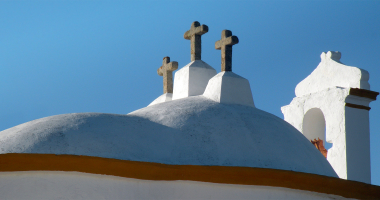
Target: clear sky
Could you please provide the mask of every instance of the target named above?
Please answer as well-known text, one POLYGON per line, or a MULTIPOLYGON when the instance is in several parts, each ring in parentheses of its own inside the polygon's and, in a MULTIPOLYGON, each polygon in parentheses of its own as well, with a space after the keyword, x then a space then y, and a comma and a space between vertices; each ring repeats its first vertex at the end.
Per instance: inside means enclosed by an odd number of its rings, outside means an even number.
MULTIPOLYGON (((341 63, 351 66, 355 66, 369 71, 371 90, 380 92, 380 1, 126 1, 0 1, 0 121, 0 131, 28 121, 48 116, 67 113, 90 112, 98 112, 126 114, 147 105, 162 93, 162 77, 157 75, 157 68, 161 66, 163 57, 168 56, 182 67, 190 62, 190 43, 182 37, 194 20, 209 26, 209 32, 202 37, 202 59, 220 72, 220 51, 214 48, 215 41, 219 40, 223 29, 231 30, 239 39, 239 44, 233 46, 233 71, 249 80, 256 107, 283 118, 280 107, 289 104, 295 96, 294 91, 296 85, 312 72, 320 61, 320 52, 333 51, 342 51, 341 63)), ((380 100, 370 103, 371 152, 372 184, 380 185, 380 100)))

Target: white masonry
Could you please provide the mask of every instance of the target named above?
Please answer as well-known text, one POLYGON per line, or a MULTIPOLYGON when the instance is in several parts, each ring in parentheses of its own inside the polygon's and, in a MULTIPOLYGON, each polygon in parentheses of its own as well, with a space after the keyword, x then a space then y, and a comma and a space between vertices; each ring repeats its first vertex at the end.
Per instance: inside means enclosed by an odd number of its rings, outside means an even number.
POLYGON ((172 100, 180 99, 186 97, 200 95, 204 92, 208 82, 213 76, 217 74, 216 70, 205 62, 201 60, 201 36, 209 31, 207 25, 201 25, 196 21, 192 23, 190 30, 186 31, 183 38, 190 40, 191 52, 191 62, 179 70, 175 73, 174 86, 173 96, 172 100))
POLYGON ((231 31, 227 30, 223 30, 222 33, 221 40, 218 40, 215 44, 215 49, 221 50, 221 72, 216 75, 210 79, 203 95, 204 96, 210 99, 220 103, 238 104, 243 105, 255 107, 249 82, 248 80, 232 72, 232 46, 238 43, 239 41, 237 36, 233 36, 231 31))
POLYGON ((319 138, 325 142, 332 143, 332 147, 328 150, 327 159, 340 178, 368 183, 371 183, 370 152, 369 111, 369 102, 376 100, 377 92, 370 91, 369 78, 369 73, 365 70, 356 67, 346 66, 340 62, 341 52, 328 52, 321 54, 321 61, 317 68, 306 78, 298 84, 295 91, 296 96, 290 104, 281 108, 284 115, 284 119, 304 134, 306 138, 310 140, 319 138))

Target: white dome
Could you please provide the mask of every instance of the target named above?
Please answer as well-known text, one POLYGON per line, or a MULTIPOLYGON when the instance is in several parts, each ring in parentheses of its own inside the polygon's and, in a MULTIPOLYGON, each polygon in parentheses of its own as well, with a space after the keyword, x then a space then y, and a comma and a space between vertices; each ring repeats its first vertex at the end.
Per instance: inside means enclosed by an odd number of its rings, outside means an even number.
POLYGON ((292 126, 283 120, 271 114, 250 106, 217 103, 202 96, 195 96, 146 107, 126 115, 91 113, 56 115, 28 122, 0 132, 0 153, 32 153, 84 155, 127 160, 153 162, 167 164, 196 165, 241 166, 289 170, 338 177, 331 166, 317 149, 298 131, 292 126))

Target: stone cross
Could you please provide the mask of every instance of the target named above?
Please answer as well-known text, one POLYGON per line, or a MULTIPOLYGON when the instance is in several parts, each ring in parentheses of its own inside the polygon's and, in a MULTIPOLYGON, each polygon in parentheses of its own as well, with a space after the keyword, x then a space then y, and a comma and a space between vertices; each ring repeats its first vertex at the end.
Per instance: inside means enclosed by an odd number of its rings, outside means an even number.
POLYGON ((190 30, 186 31, 184 35, 184 38, 188 40, 191 40, 191 61, 200 60, 201 60, 201 35, 202 35, 208 32, 208 26, 206 25, 199 25, 201 24, 197 21, 194 21, 191 26, 190 30))
POLYGON ((215 42, 215 49, 220 50, 221 50, 221 71, 232 71, 232 45, 234 45, 238 43, 239 41, 237 36, 232 36, 232 32, 229 30, 223 30, 222 33, 221 40, 215 42))
POLYGON ((172 72, 177 69, 178 69, 178 62, 175 61, 171 62, 170 61, 170 57, 164 57, 162 66, 157 70, 158 75, 163 76, 163 93, 173 93, 173 77, 172 72))

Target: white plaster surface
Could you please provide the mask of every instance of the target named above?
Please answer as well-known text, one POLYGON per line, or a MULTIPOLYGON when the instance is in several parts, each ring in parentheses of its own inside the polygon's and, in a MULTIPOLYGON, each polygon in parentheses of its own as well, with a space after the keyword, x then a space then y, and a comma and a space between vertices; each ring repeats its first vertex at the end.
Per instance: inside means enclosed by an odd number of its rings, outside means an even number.
POLYGON ((324 145, 326 146, 325 129, 326 128, 324 116, 322 112, 319 108, 312 108, 305 113, 303 120, 302 128, 304 136, 309 140, 318 139, 318 138, 324 141, 324 145))
POLYGON ((208 82, 213 76, 217 74, 216 70, 202 60, 196 60, 191 62, 187 65, 182 68, 175 73, 174 85, 173 94, 173 100, 174 100, 191 96, 201 95, 204 92, 208 82))
POLYGON ((327 142, 332 143, 332 147, 328 150, 327 159, 340 178, 364 182, 371 183, 370 158, 369 122, 368 111, 363 109, 351 108, 344 105, 347 103, 355 103, 353 104, 368 106, 372 100, 370 99, 349 95, 349 88, 336 87, 327 89, 300 97, 295 97, 290 104, 281 108, 284 115, 284 119, 300 131, 310 140, 314 137, 319 137, 324 140, 324 145, 327 142), (316 110, 320 110, 325 120, 325 133, 323 123, 320 118, 321 117, 316 110), (317 135, 322 132, 323 136, 317 135), (310 112, 314 113, 309 116, 310 112))
POLYGON ((368 82, 369 78, 369 73, 365 70, 356 67, 346 66, 340 62, 341 52, 333 52, 329 51, 329 52, 321 54, 321 61, 315 70, 307 77, 296 86, 295 92, 297 97, 300 97, 308 94, 313 93, 329 88, 340 87, 365 89, 369 90, 370 86, 368 82))
POLYGON ((218 73, 215 77, 211 78, 203 95, 204 96, 212 100, 220 103, 237 104, 255 107, 249 82, 248 80, 232 72, 228 71, 218 73))
POLYGON ((281 108, 284 115, 284 119, 291 124, 301 132, 310 140, 314 137, 319 137, 326 142, 332 143, 332 148, 328 149, 327 159, 334 169, 340 178, 364 182, 371 183, 369 126, 369 111, 362 109, 347 107, 346 103, 369 107, 369 103, 374 100, 367 98, 349 95, 350 88, 370 89, 369 81, 369 73, 365 70, 356 67, 346 66, 340 62, 341 52, 329 52, 321 54, 321 61, 317 67, 311 74, 298 84, 295 90, 296 96, 290 104, 281 108))
POLYGON ((193 165, 243 166, 289 170, 337 177, 334 171, 326 160, 314 146, 298 131, 292 126, 283 120, 273 115, 253 107, 233 104, 221 104, 201 96, 195 96, 146 107, 126 115, 91 113, 57 115, 28 122, 0 132, 0 153, 37 153, 83 155, 138 161, 143 161, 170 164, 193 165))
POLYGON ((345 109, 346 140, 347 166, 347 179, 359 181, 367 183, 371 183, 371 176, 370 153, 370 137, 369 116, 369 112, 366 110, 347 107, 345 109))
POLYGON ((171 101, 172 99, 172 95, 174 94, 170 93, 166 93, 162 95, 157 98, 147 106, 150 106, 164 102, 171 101))
POLYGON ((96 200, 107 199, 111 200, 126 199, 166 199, 229 199, 280 199, 284 200, 301 199, 316 199, 320 200, 339 199, 348 199, 339 196, 299 190, 284 188, 261 186, 233 185, 188 181, 156 181, 142 180, 102 175, 90 174, 75 172, 53 172, 31 171, 29 172, 4 172, 0 173, 0 199, 5 199, 10 200, 14 199, 21 200, 48 200, 83 199, 96 200))

